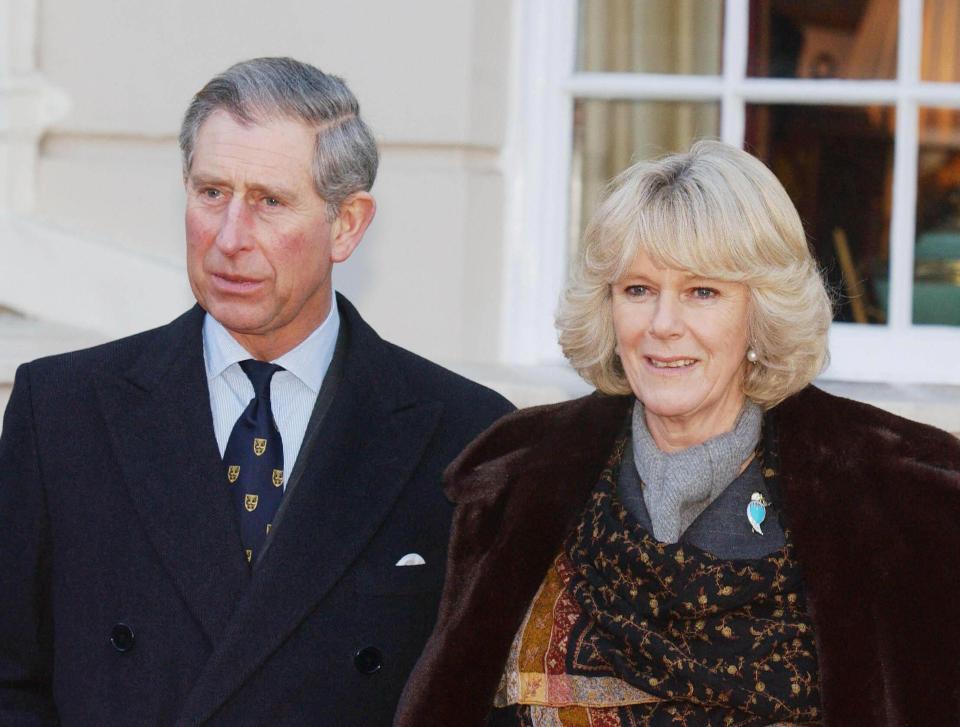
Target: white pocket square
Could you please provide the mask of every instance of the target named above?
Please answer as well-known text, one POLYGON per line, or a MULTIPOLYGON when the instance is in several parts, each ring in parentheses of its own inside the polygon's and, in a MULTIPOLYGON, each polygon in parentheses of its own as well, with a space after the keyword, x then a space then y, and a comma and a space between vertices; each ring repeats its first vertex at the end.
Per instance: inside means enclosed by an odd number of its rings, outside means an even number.
POLYGON ((401 558, 396 564, 396 566, 415 566, 424 565, 425 561, 423 557, 417 553, 409 553, 401 558))

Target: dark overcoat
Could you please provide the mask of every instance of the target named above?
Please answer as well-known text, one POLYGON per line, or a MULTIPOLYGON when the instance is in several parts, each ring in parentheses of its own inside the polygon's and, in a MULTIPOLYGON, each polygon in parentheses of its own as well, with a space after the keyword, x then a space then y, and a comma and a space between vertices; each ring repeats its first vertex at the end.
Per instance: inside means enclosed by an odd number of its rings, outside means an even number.
POLYGON ((303 451, 270 542, 253 571, 247 565, 214 434, 202 350, 202 310, 196 307, 167 326, 96 348, 36 361, 18 369, 0 443, 0 725, 133 725, 388 725, 405 679, 433 626, 442 580, 452 508, 439 486, 442 470, 467 443, 511 406, 500 396, 380 339, 344 298, 339 299, 344 351, 339 380, 320 425, 305 438, 303 451), (397 567, 397 561, 409 552, 422 555, 425 565, 397 567))
MULTIPOLYGON (((824 724, 828 727, 913 727, 960 724, 960 575, 960 443, 948 433, 809 387, 768 412, 779 436, 781 498, 804 579, 819 660, 824 724)), ((399 727, 474 727, 485 722, 515 633, 548 568, 581 512, 626 422, 633 398, 594 395, 571 402, 517 412, 501 421, 470 446, 448 469, 446 490, 456 505, 446 583, 436 628, 404 692, 395 724, 399 727)))

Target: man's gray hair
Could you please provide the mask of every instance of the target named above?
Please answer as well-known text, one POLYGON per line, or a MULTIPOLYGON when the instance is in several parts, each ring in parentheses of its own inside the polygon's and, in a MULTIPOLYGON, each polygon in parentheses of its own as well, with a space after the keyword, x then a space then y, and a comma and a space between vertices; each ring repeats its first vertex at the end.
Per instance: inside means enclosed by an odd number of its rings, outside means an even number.
POLYGON ((250 125, 280 117, 302 122, 317 129, 313 168, 315 190, 327 203, 329 219, 335 219, 343 202, 357 191, 369 191, 375 181, 379 158, 375 141, 370 130, 360 117, 359 103, 341 78, 327 74, 312 66, 290 58, 266 57, 239 62, 211 80, 193 97, 184 117, 179 137, 184 175, 188 175, 191 168, 197 135, 204 122, 216 111, 224 110, 239 122, 250 125))

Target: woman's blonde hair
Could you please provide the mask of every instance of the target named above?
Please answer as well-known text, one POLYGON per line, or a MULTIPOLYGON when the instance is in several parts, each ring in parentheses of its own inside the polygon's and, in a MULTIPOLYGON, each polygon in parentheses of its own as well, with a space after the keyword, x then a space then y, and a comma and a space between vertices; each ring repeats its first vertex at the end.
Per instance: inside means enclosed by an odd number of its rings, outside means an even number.
POLYGON ((810 383, 827 363, 827 336, 833 309, 817 264, 811 254, 798 213, 781 184, 768 168, 750 154, 717 141, 699 141, 687 153, 636 163, 615 178, 586 230, 583 248, 572 269, 560 302, 556 321, 562 351, 581 376, 604 393, 618 394, 631 392, 618 355, 612 318, 611 284, 620 278, 639 253, 644 253, 658 266, 684 270, 699 276, 747 284, 751 295, 748 342, 758 356, 757 364, 748 366, 743 383, 744 394, 763 407, 771 407, 810 383))

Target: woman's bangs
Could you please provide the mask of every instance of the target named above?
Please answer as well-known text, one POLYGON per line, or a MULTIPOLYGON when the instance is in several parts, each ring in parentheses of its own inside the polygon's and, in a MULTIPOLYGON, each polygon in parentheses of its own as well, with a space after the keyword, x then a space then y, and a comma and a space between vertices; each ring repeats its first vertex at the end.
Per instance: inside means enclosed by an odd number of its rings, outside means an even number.
POLYGON ((706 214, 677 205, 655 205, 638 213, 633 231, 635 238, 631 247, 635 250, 634 256, 643 251, 656 266, 686 271, 698 276, 723 280, 739 281, 750 277, 745 268, 750 266, 749 260, 743 260, 743 241, 735 238, 744 237, 744 231, 733 229, 723 223, 724 216, 711 212, 706 214))

